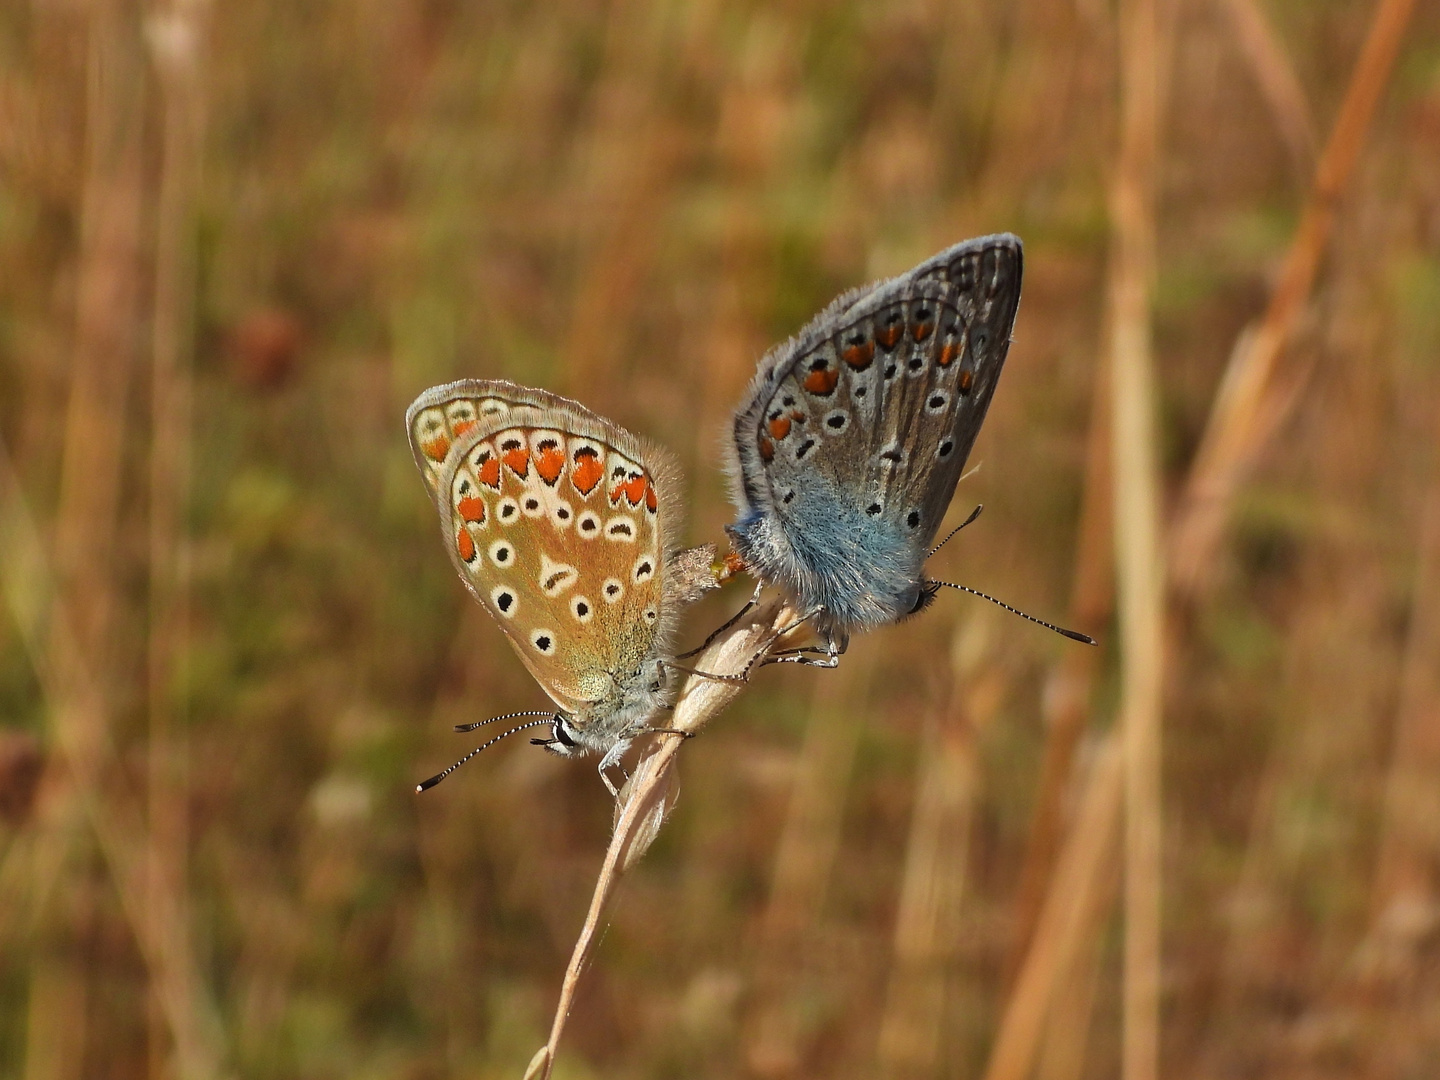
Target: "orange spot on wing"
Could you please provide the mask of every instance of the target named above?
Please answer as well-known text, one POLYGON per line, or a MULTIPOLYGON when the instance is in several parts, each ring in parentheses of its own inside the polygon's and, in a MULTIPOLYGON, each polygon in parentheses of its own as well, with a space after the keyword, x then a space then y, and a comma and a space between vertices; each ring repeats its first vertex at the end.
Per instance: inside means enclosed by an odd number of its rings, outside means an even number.
POLYGON ((969 370, 963 370, 959 379, 959 390, 962 395, 968 395, 972 386, 973 378, 973 373, 969 370))
POLYGON ((948 367, 959 355, 960 351, 958 345, 952 341, 946 343, 942 348, 937 359, 938 364, 943 367, 948 367))
POLYGON ((932 332, 934 328, 934 321, 924 321, 915 324, 911 329, 913 340, 917 343, 923 342, 932 332))
POLYGON ((565 459, 563 454, 554 443, 542 443, 536 458, 536 470, 546 484, 553 485, 557 482, 564 469, 565 459))
POLYGON ((759 440, 759 449, 762 459, 766 462, 773 460, 774 454, 774 445, 770 440, 762 435, 759 440))
POLYGON ((873 361, 875 352, 875 344, 873 340, 866 339, 862 344, 853 344, 844 349, 842 353, 842 359, 855 370, 862 371, 868 368, 873 361))
POLYGON ((802 385, 806 391, 819 396, 826 396, 833 392, 838 382, 839 374, 838 370, 830 369, 812 370, 806 377, 802 385))
POLYGON ((792 424, 790 417, 786 416, 781 416, 769 421, 768 427, 772 437, 778 440, 782 440, 789 434, 792 424))
POLYGON ((645 493, 645 501, 647 509, 650 513, 656 513, 658 506, 658 501, 656 492, 653 485, 647 481, 645 493))
POLYGON ((458 512, 463 520, 467 522, 479 524, 484 522, 486 514, 485 503, 481 498, 474 496, 460 499, 457 505, 458 512))
POLYGON ((422 450, 425 455, 434 461, 443 462, 451 444, 448 437, 442 434, 422 444, 422 450))
POLYGON ((522 446, 515 449, 506 450, 502 455, 505 465, 511 469, 518 476, 522 478, 527 477, 530 457, 530 453, 527 447, 522 446))
POLYGON ((469 418, 457 421, 453 425, 453 431, 457 439, 462 436, 478 424, 478 420, 473 418, 469 418))
POLYGON ((902 324, 898 321, 878 330, 875 335, 876 341, 887 350, 893 349, 899 340, 903 329, 902 324))
POLYGON ((486 486, 496 490, 500 488, 500 464, 497 458, 487 454, 479 467, 478 474, 479 481, 486 486))
POLYGON ((629 477, 624 489, 627 502, 632 506, 638 505, 644 500, 649 482, 643 473, 635 473, 629 477))
POLYGON ((603 476, 603 468, 597 451, 588 447, 581 447, 573 456, 574 466, 571 473, 572 485, 584 496, 589 496, 603 476))
POLYGON ((462 527, 457 533, 457 549, 460 556, 465 563, 471 562, 475 557, 475 548, 473 540, 466 528, 462 527))

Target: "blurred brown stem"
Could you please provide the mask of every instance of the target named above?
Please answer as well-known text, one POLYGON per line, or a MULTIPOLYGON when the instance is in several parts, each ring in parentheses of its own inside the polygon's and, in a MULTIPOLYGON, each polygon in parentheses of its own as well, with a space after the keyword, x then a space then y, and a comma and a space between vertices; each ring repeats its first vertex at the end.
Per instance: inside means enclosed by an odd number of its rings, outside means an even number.
POLYGON ((1040 1037, 1051 1002, 1064 974, 1072 969, 1087 930, 1099 925, 1098 910, 1106 899, 1102 881, 1107 868, 1113 866, 1116 836, 1124 792, 1125 766, 1121 739, 1112 732, 1101 741, 1087 780, 1074 826, 1068 835, 1029 950, 1005 1009, 983 1080, 1026 1080, 1040 1052, 1040 1037))
MULTIPOLYGON (((667 796, 673 789, 675 760, 684 739, 671 735, 656 735, 621 793, 613 834, 598 876, 591 903, 565 973, 549 1040, 534 1056, 526 1070, 524 1080, 549 1080, 580 977, 590 956, 608 904, 622 874, 642 856, 657 833, 668 810, 667 796)), ((699 670, 723 674, 740 674, 777 644, 778 632, 794 620, 794 611, 777 600, 758 607, 709 646, 692 664, 699 670)), ((682 732, 697 733, 743 691, 746 684, 692 676, 684 683, 667 727, 682 732)))
POLYGON ((1316 169, 1312 187, 1270 302, 1251 340, 1232 354, 1187 481, 1171 532, 1168 552, 1171 586, 1185 599, 1199 595, 1209 583, 1238 488, 1245 481, 1294 403, 1293 389, 1277 378, 1277 368, 1310 296, 1342 196, 1352 176, 1382 92, 1388 82, 1415 0, 1379 0, 1368 36, 1360 54, 1333 129, 1316 169))
POLYGON ((1222 5, 1228 15, 1242 53, 1248 62, 1297 171, 1302 177, 1312 166, 1315 149, 1314 127, 1303 89, 1287 54, 1257 0, 1222 0, 1222 5))
MULTIPOLYGON (((147 673, 149 713, 147 876, 151 940, 165 940, 168 955, 187 954, 190 929, 188 902, 187 756, 183 723, 176 722, 185 691, 176 687, 188 640, 189 547, 184 533, 190 474, 192 391, 190 365, 194 316, 194 202, 198 187, 203 131, 203 58, 209 19, 206 0, 177 0, 150 16, 146 27, 152 58, 159 75, 163 116, 163 154, 156 212, 155 285, 152 343, 149 569, 150 573, 150 626, 147 673)), ((159 979, 153 979, 152 990, 150 1071, 155 1080, 163 1080, 170 1075, 167 1036, 171 1034, 160 999, 159 979)), ((186 1014, 173 1034, 184 1076, 212 1073, 215 1065, 196 1042, 197 1018, 186 1014)), ((196 999, 194 986, 178 986, 177 1005, 192 1014, 196 999)), ((179 967, 176 978, 192 977, 192 964, 179 967)))
POLYGON ((948 702, 930 713, 917 764, 919 773, 894 928, 893 954, 877 1050, 881 1076, 932 1078, 944 1058, 946 1032, 954 1027, 947 1013, 947 982, 963 932, 961 922, 973 822, 979 784, 979 740, 1000 708, 1008 680, 1003 666, 986 662, 992 654, 988 630, 994 619, 989 611, 975 611, 957 631, 951 651, 951 685, 948 702))
MULTIPOLYGON (((1017 892, 1014 936, 1006 984, 1011 986, 1030 945, 1051 879, 1054 862, 1063 834, 1064 797, 1072 776, 1076 749, 1088 723, 1092 687, 1101 651, 1087 648, 1065 648, 1049 675, 1042 704, 1046 731, 1039 785, 1017 892)), ((1093 636, 1100 635, 1114 608, 1114 557, 1112 519, 1109 365, 1098 364, 1094 382, 1084 484, 1068 625, 1093 636)))
POLYGON ((1109 295, 1111 333, 1114 509, 1121 671, 1119 722, 1124 742, 1125 778, 1125 851, 1122 1073, 1124 1080, 1154 1080, 1158 1076, 1161 876, 1161 807, 1160 747, 1164 614, 1154 382, 1150 317, 1150 291, 1155 271, 1155 219, 1159 97, 1159 28, 1155 0, 1123 0, 1120 9, 1121 73, 1121 142, 1112 197, 1113 241, 1109 295))

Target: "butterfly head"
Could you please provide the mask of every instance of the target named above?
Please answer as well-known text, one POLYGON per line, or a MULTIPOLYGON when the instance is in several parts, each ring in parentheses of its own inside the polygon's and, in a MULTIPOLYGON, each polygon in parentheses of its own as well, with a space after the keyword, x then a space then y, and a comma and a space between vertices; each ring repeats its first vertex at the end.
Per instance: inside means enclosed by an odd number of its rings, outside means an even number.
POLYGON ((606 754, 618 743, 627 742, 645 728, 655 713, 668 705, 670 697, 663 662, 656 657, 648 657, 622 671, 606 671, 601 674, 606 684, 594 699, 580 703, 572 711, 556 713, 550 739, 532 741, 561 756, 572 757, 593 753, 606 754))

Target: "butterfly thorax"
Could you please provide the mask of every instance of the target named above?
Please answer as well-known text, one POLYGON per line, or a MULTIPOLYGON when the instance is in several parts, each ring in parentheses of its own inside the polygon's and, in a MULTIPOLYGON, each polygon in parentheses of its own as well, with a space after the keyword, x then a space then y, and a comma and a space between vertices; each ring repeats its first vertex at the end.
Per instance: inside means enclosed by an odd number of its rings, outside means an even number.
POLYGON ((563 715, 547 748, 562 756, 578 756, 588 753, 607 754, 617 743, 626 744, 650 726, 653 716, 670 703, 663 665, 658 659, 649 659, 614 676, 607 672, 598 696, 563 715))

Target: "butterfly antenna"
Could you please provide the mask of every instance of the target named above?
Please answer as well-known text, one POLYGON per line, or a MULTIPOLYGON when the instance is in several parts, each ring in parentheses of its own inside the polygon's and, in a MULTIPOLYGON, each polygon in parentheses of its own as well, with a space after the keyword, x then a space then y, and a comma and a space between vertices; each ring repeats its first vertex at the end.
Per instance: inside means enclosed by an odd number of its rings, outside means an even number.
POLYGON ((417 793, 431 789, 472 758, 495 743, 522 730, 551 722, 553 714, 545 713, 546 719, 532 721, 513 728, 491 739, 466 755, 438 774, 417 785, 416 789, 417 793))
POLYGON ((456 725, 453 730, 460 733, 469 732, 498 721, 524 716, 541 716, 550 717, 556 715, 553 711, 542 711, 531 710, 527 711, 519 711, 494 717, 487 720, 468 724, 456 725))
POLYGON ((932 547, 927 554, 927 559, 932 556, 953 538, 960 531, 975 521, 983 510, 983 504, 978 504, 968 517, 960 525, 956 527, 941 541, 932 547))
POLYGON ((1012 613, 1032 622, 1047 628, 1072 640, 1091 645, 1098 645, 1097 641, 1088 635, 1061 627, 1025 613, 994 597, 964 585, 943 581, 928 579, 927 584, 952 588, 987 600, 1012 613))

